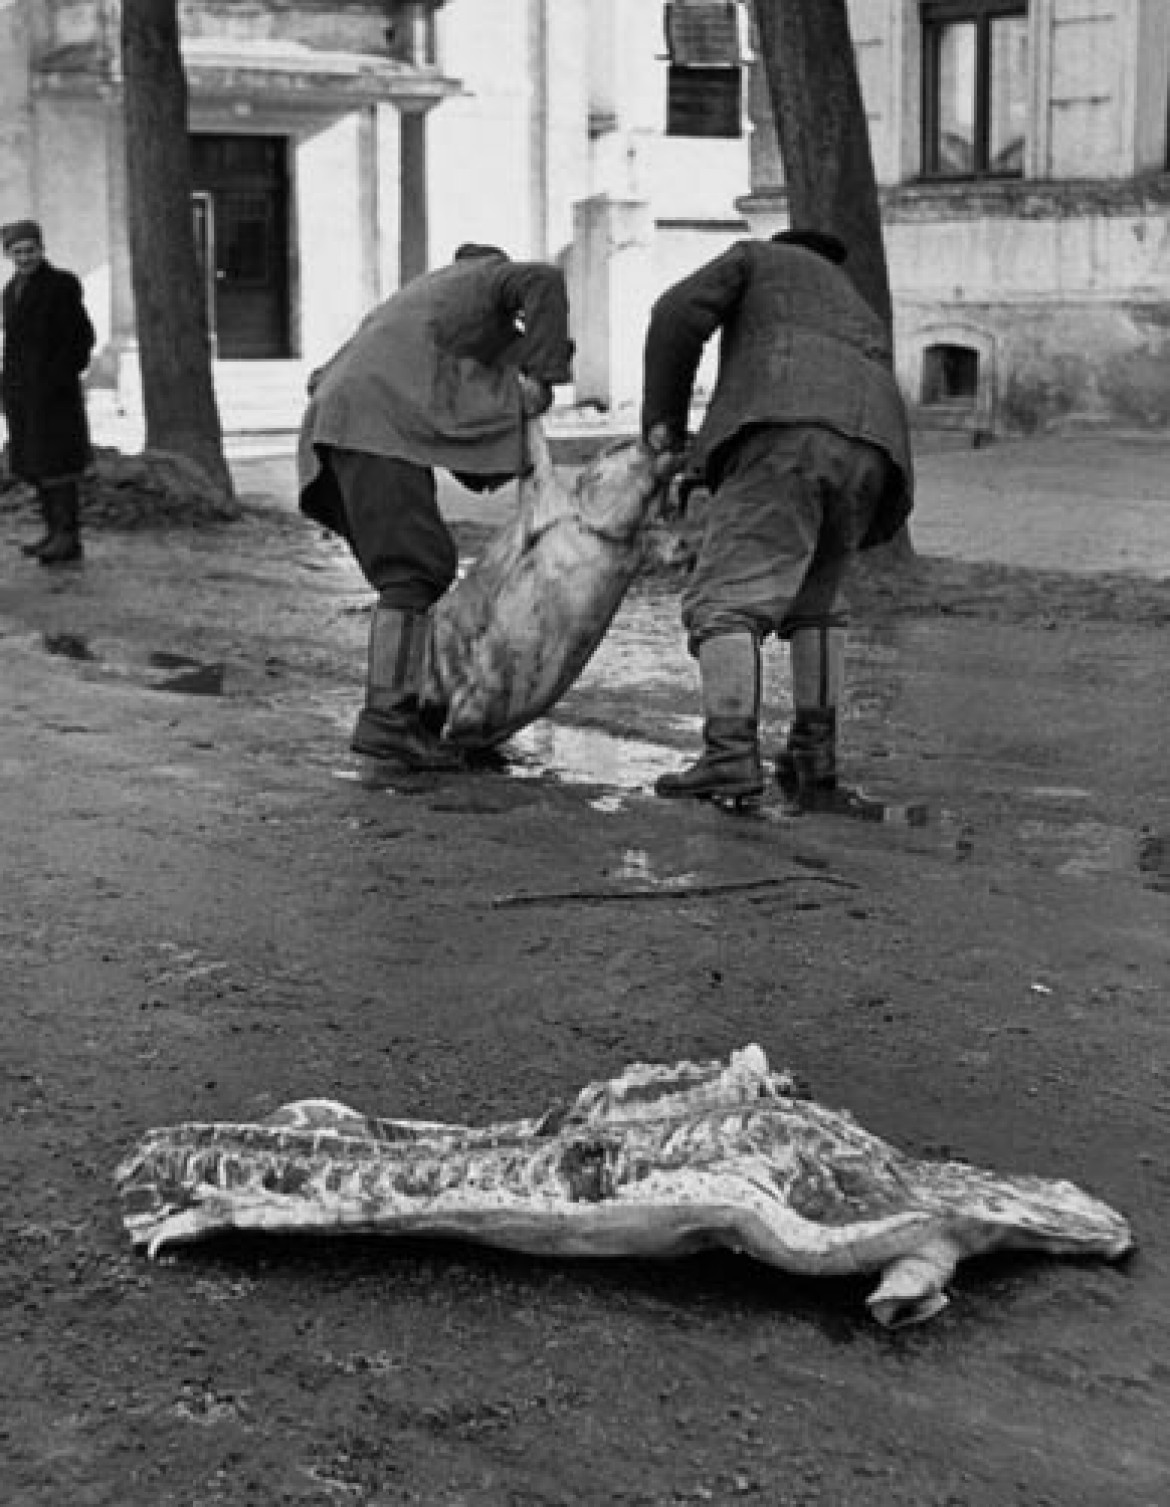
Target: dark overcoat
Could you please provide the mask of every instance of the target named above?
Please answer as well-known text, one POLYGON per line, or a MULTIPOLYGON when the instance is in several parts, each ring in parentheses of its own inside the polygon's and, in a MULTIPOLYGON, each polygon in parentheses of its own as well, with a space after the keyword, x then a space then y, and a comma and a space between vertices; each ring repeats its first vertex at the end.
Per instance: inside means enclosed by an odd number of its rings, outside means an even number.
POLYGON ((519 378, 521 370, 553 386, 570 380, 573 349, 568 326, 568 303, 563 272, 550 264, 513 261, 501 254, 461 260, 415 279, 370 313, 351 339, 316 376, 300 434, 297 468, 302 511, 330 527, 338 528, 337 504, 321 466, 318 447, 335 447, 395 458, 426 467, 440 467, 470 478, 514 476, 523 469, 523 418, 519 378))
POLYGON ((8 432, 8 464, 13 474, 32 482, 75 476, 86 469, 92 457, 81 379, 95 344, 95 332, 84 305, 81 284, 76 275, 43 262, 26 278, 13 277, 4 287, 2 299, 4 330, 0 391, 8 432))
POLYGON ((873 545, 892 538, 912 508, 913 474, 907 412, 894 374, 890 338, 885 326, 842 269, 809 249, 777 242, 744 240, 665 292, 653 306, 646 344, 643 426, 665 423, 677 434, 685 433, 692 388, 706 340, 720 331, 718 380, 693 447, 696 468, 712 476, 721 450, 743 430, 763 423, 823 425, 882 449, 893 463, 890 483, 864 544, 873 545))

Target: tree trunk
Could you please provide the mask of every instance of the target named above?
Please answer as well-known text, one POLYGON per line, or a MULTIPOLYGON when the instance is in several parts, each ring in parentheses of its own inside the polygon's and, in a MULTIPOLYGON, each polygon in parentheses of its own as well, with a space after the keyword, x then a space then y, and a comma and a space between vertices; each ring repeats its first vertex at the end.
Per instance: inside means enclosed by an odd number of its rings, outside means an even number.
POLYGON ((862 294, 892 329, 892 310, 878 196, 867 125, 849 24, 847 0, 755 0, 756 18, 788 190, 791 222, 794 228, 823 228, 836 233, 849 247, 848 269, 862 294))
POLYGON ((191 203, 191 159, 187 123, 187 85, 180 52, 177 0, 122 0, 121 28, 127 177, 128 224, 147 447, 176 453, 196 462, 229 497, 233 487, 223 451, 222 430, 213 386, 207 312, 196 254, 191 203))
MULTIPOLYGON (((893 314, 878 195, 868 129, 850 29, 847 0, 754 0, 754 12, 784 170, 792 228, 820 228, 834 232, 850 248, 846 267, 859 291, 886 323, 893 349, 893 314)), ((905 527, 880 554, 895 561, 913 558, 913 547, 905 527)))

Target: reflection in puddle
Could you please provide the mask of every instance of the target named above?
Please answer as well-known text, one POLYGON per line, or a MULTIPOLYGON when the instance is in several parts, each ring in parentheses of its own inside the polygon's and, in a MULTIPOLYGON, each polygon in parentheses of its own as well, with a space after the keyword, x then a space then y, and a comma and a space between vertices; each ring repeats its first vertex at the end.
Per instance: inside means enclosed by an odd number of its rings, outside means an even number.
POLYGON ((650 788, 658 775, 677 767, 682 760, 678 749, 618 736, 596 728, 575 727, 543 720, 521 731, 502 749, 509 762, 508 772, 519 778, 552 775, 572 783, 605 785, 626 791, 650 788))

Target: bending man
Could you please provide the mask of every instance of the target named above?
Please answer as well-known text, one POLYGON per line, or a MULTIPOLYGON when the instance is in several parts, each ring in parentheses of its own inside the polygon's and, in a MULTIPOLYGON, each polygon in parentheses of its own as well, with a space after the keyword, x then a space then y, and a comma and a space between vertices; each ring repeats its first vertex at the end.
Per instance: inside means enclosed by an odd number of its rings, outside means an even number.
POLYGON ((368 316, 352 338, 313 379, 298 448, 301 510, 347 540, 361 570, 378 595, 370 631, 366 697, 351 743, 355 753, 417 769, 460 768, 461 758, 420 719, 418 700, 425 663, 430 610, 457 575, 457 549, 437 506, 434 467, 444 467, 475 491, 498 486, 525 470, 523 420, 550 407, 553 386, 570 380, 572 351, 564 275, 550 264, 513 262, 498 248, 470 245, 461 247, 451 265, 413 280, 368 316))
POLYGON ((703 537, 682 600, 683 622, 700 671, 705 752, 694 766, 656 782, 661 797, 755 799, 764 791, 758 739, 761 641, 772 631, 790 643, 794 709, 786 747, 776 761, 781 790, 794 808, 865 813, 865 798, 837 784, 837 722, 843 684, 847 609, 842 587, 857 550, 890 540, 911 511, 912 473, 906 412, 892 370, 890 342, 883 324, 842 269, 847 250, 836 237, 816 231, 787 231, 767 241, 742 241, 661 295, 653 307, 644 358, 643 430, 681 449, 696 371, 706 340, 721 330, 719 376, 688 467, 712 492, 703 537))

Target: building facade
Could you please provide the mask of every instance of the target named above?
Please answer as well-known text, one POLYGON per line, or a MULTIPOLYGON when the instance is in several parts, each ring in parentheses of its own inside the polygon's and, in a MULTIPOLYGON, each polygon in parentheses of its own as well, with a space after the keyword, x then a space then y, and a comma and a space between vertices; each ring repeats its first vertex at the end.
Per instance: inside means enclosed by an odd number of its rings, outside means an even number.
MULTIPOLYGON (((701 118, 698 137, 664 130, 666 49, 662 6, 636 0, 179 0, 182 49, 188 86, 196 234, 205 276, 221 410, 233 428, 293 414, 303 399, 305 375, 347 338, 366 311, 416 273, 446 260, 462 240, 497 242, 515 256, 557 259, 573 278, 584 390, 603 406, 634 394, 636 354, 650 289, 699 258, 691 242, 721 244, 747 226, 732 201, 749 190, 745 92, 714 136, 701 118)), ((3 0, 0 4, 0 221, 32 214, 43 223, 51 257, 81 275, 99 339, 89 380, 92 403, 111 393, 122 406, 136 405, 137 359, 125 208, 118 0, 3 0)))
MULTIPOLYGON (((685 0, 179 0, 194 173, 193 217, 204 269, 221 407, 229 428, 296 420, 307 372, 340 345, 371 306, 467 240, 498 242, 515 256, 555 259, 569 275, 577 358, 575 391, 562 398, 625 414, 637 404, 641 342, 651 301, 663 287, 746 233, 768 234, 787 223, 788 204, 761 66, 753 56, 749 4, 685 0)), ((910 399, 940 421, 1003 434, 1090 416, 1150 425, 1170 422, 1170 181, 1166 124, 1170 94, 1170 0, 848 0, 881 197, 895 311, 899 376, 910 399)), ((81 274, 99 338, 89 389, 133 407, 138 369, 125 211, 118 0, 0 0, 0 221, 32 214, 44 223, 51 257, 81 274)), ((715 371, 712 351, 700 374, 700 391, 715 371)))
MULTIPOLYGON (((1164 0, 849 0, 851 25, 869 124, 895 308, 899 376, 909 398, 927 413, 989 433, 1011 433, 1094 419, 1156 427, 1170 423, 1170 151, 1166 132, 1170 94, 1170 5, 1164 0)), ((782 169, 763 98, 753 99, 752 192, 737 202, 755 232, 768 233, 787 221, 782 169)))

